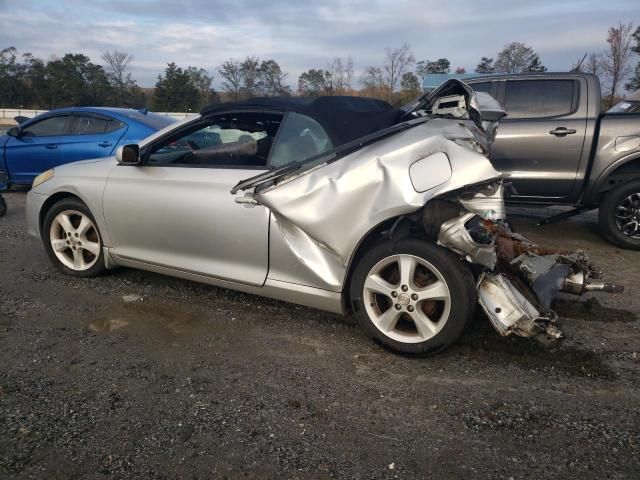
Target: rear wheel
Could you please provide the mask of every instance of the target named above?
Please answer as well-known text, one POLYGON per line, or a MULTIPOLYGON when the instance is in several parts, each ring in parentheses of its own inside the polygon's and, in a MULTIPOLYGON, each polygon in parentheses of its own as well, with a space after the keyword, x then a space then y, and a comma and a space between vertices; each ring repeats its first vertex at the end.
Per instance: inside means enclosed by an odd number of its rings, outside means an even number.
POLYGON ((5 200, 0 193, 0 217, 4 216, 6 214, 7 210, 7 205, 5 200))
POLYGON ((636 180, 627 183, 618 188, 607 193, 599 209, 599 222, 605 238, 614 244, 627 249, 640 250, 640 181, 636 180))
POLYGON ((48 211, 43 222, 42 237, 47 252, 54 265, 66 274, 83 277, 92 277, 100 274, 105 271, 105 267, 102 246, 102 240, 94 218, 86 205, 76 198, 67 198, 56 203, 48 211))
POLYGON ((427 355, 440 352, 452 344, 459 336, 476 309, 477 295, 475 285, 468 265, 462 263, 461 259, 448 250, 417 239, 406 239, 396 243, 386 242, 374 247, 364 255, 355 268, 350 287, 352 306, 359 323, 367 334, 385 346, 400 352, 415 355, 427 355))

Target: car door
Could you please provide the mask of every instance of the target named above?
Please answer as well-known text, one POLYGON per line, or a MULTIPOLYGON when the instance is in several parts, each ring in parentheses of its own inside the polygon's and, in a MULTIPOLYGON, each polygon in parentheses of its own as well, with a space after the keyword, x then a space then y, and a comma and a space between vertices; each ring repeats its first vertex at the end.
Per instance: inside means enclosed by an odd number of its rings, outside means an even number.
POLYGON ((511 79, 503 82, 504 102, 507 117, 500 122, 497 138, 491 149, 491 159, 496 169, 509 174, 517 192, 515 198, 525 201, 549 200, 560 201, 571 195, 581 162, 586 128, 585 113, 579 110, 580 81, 573 79, 511 79))
POLYGON ((216 116, 190 123, 162 137, 143 149, 141 165, 117 165, 108 177, 103 200, 105 219, 111 242, 112 253, 121 258, 256 286, 262 285, 266 279, 268 268, 269 209, 259 205, 244 206, 236 202, 230 190, 241 179, 266 171, 271 145, 281 122, 281 115, 247 112, 216 116))
POLYGON ((37 175, 60 164, 60 146, 64 140, 69 115, 64 115, 49 116, 31 123, 20 129, 19 137, 10 137, 5 146, 5 160, 11 183, 18 184, 30 184, 37 175))
POLYGON ((74 113, 65 141, 60 147, 61 156, 65 163, 81 160, 110 156, 121 138, 127 130, 126 124, 109 116, 95 113, 74 113))

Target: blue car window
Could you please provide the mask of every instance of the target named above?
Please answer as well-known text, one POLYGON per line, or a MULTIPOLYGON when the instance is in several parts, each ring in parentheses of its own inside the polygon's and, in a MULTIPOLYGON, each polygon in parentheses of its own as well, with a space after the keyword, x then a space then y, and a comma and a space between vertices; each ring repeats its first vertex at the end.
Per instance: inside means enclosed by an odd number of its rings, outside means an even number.
POLYGON ((91 135, 108 133, 116 130, 124 126, 121 122, 113 120, 88 116, 76 116, 73 125, 71 128, 71 134, 78 135, 91 135))
POLYGON ((56 116, 47 118, 32 124, 22 130, 21 136, 37 137, 54 136, 63 135, 65 126, 68 116, 56 116))

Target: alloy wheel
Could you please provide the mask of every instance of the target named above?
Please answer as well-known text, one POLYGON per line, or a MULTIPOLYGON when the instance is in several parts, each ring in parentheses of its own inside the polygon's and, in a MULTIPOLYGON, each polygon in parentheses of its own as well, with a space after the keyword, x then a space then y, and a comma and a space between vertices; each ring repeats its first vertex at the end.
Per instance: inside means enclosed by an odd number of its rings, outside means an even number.
POLYGON ((75 271, 85 271, 94 266, 98 260, 100 254, 101 244, 97 229, 92 220, 84 213, 74 210, 66 210, 56 215, 52 222, 50 229, 50 241, 54 254, 62 264, 75 271))
POLYGON ((615 217, 617 227, 624 235, 636 239, 640 239, 640 193, 633 193, 622 200, 616 208, 615 217))
POLYGON ((433 337, 442 330, 449 317, 451 308, 451 297, 449 288, 442 274, 428 261, 412 255, 400 254, 384 258, 371 269, 366 278, 363 290, 363 298, 366 311, 373 324, 386 336, 397 341, 407 343, 421 343, 433 337))

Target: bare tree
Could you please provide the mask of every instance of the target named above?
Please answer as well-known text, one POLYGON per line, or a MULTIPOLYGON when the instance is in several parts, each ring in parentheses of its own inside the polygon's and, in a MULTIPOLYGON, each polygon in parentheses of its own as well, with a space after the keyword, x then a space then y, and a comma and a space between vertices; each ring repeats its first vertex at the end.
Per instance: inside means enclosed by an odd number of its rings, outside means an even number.
POLYGON ((582 71, 587 73, 591 73, 599 76, 601 72, 602 62, 601 56, 595 53, 591 53, 587 58, 582 67, 582 71))
POLYGON ((350 90, 353 79, 354 71, 354 65, 351 56, 347 56, 344 60, 339 57, 335 57, 328 65, 326 71, 328 75, 328 91, 332 94, 343 94, 350 90))
POLYGON ((243 83, 243 73, 242 62, 236 59, 229 59, 224 62, 218 67, 218 71, 222 79, 222 87, 225 92, 231 95, 233 100, 238 100, 243 83))
POLYGON ((614 98, 620 84, 630 73, 629 61, 632 53, 632 33, 633 27, 631 23, 627 24, 619 23, 618 27, 611 27, 608 31, 607 42, 610 48, 605 52, 602 66, 609 79, 610 89, 609 102, 609 106, 613 106, 614 98))
POLYGON ((535 59, 536 55, 533 49, 525 44, 520 42, 512 42, 504 47, 502 51, 499 53, 495 62, 495 71, 505 73, 520 73, 526 71, 529 66, 535 59))
POLYGON ((401 47, 394 49, 386 48, 385 60, 384 61, 383 68, 386 85, 391 92, 395 91, 403 74, 415 63, 415 58, 408 43, 404 43, 401 47))
POLYGON ((115 89, 117 101, 121 104, 124 100, 125 95, 126 97, 127 84, 135 84, 130 75, 126 73, 129 65, 134 57, 129 53, 116 50, 112 51, 105 51, 102 55, 102 59, 106 64, 108 77, 115 89))
POLYGON ((408 92, 413 94, 417 94, 421 89, 421 85, 420 80, 415 73, 411 72, 406 72, 402 75, 401 82, 401 90, 404 92, 408 92))

